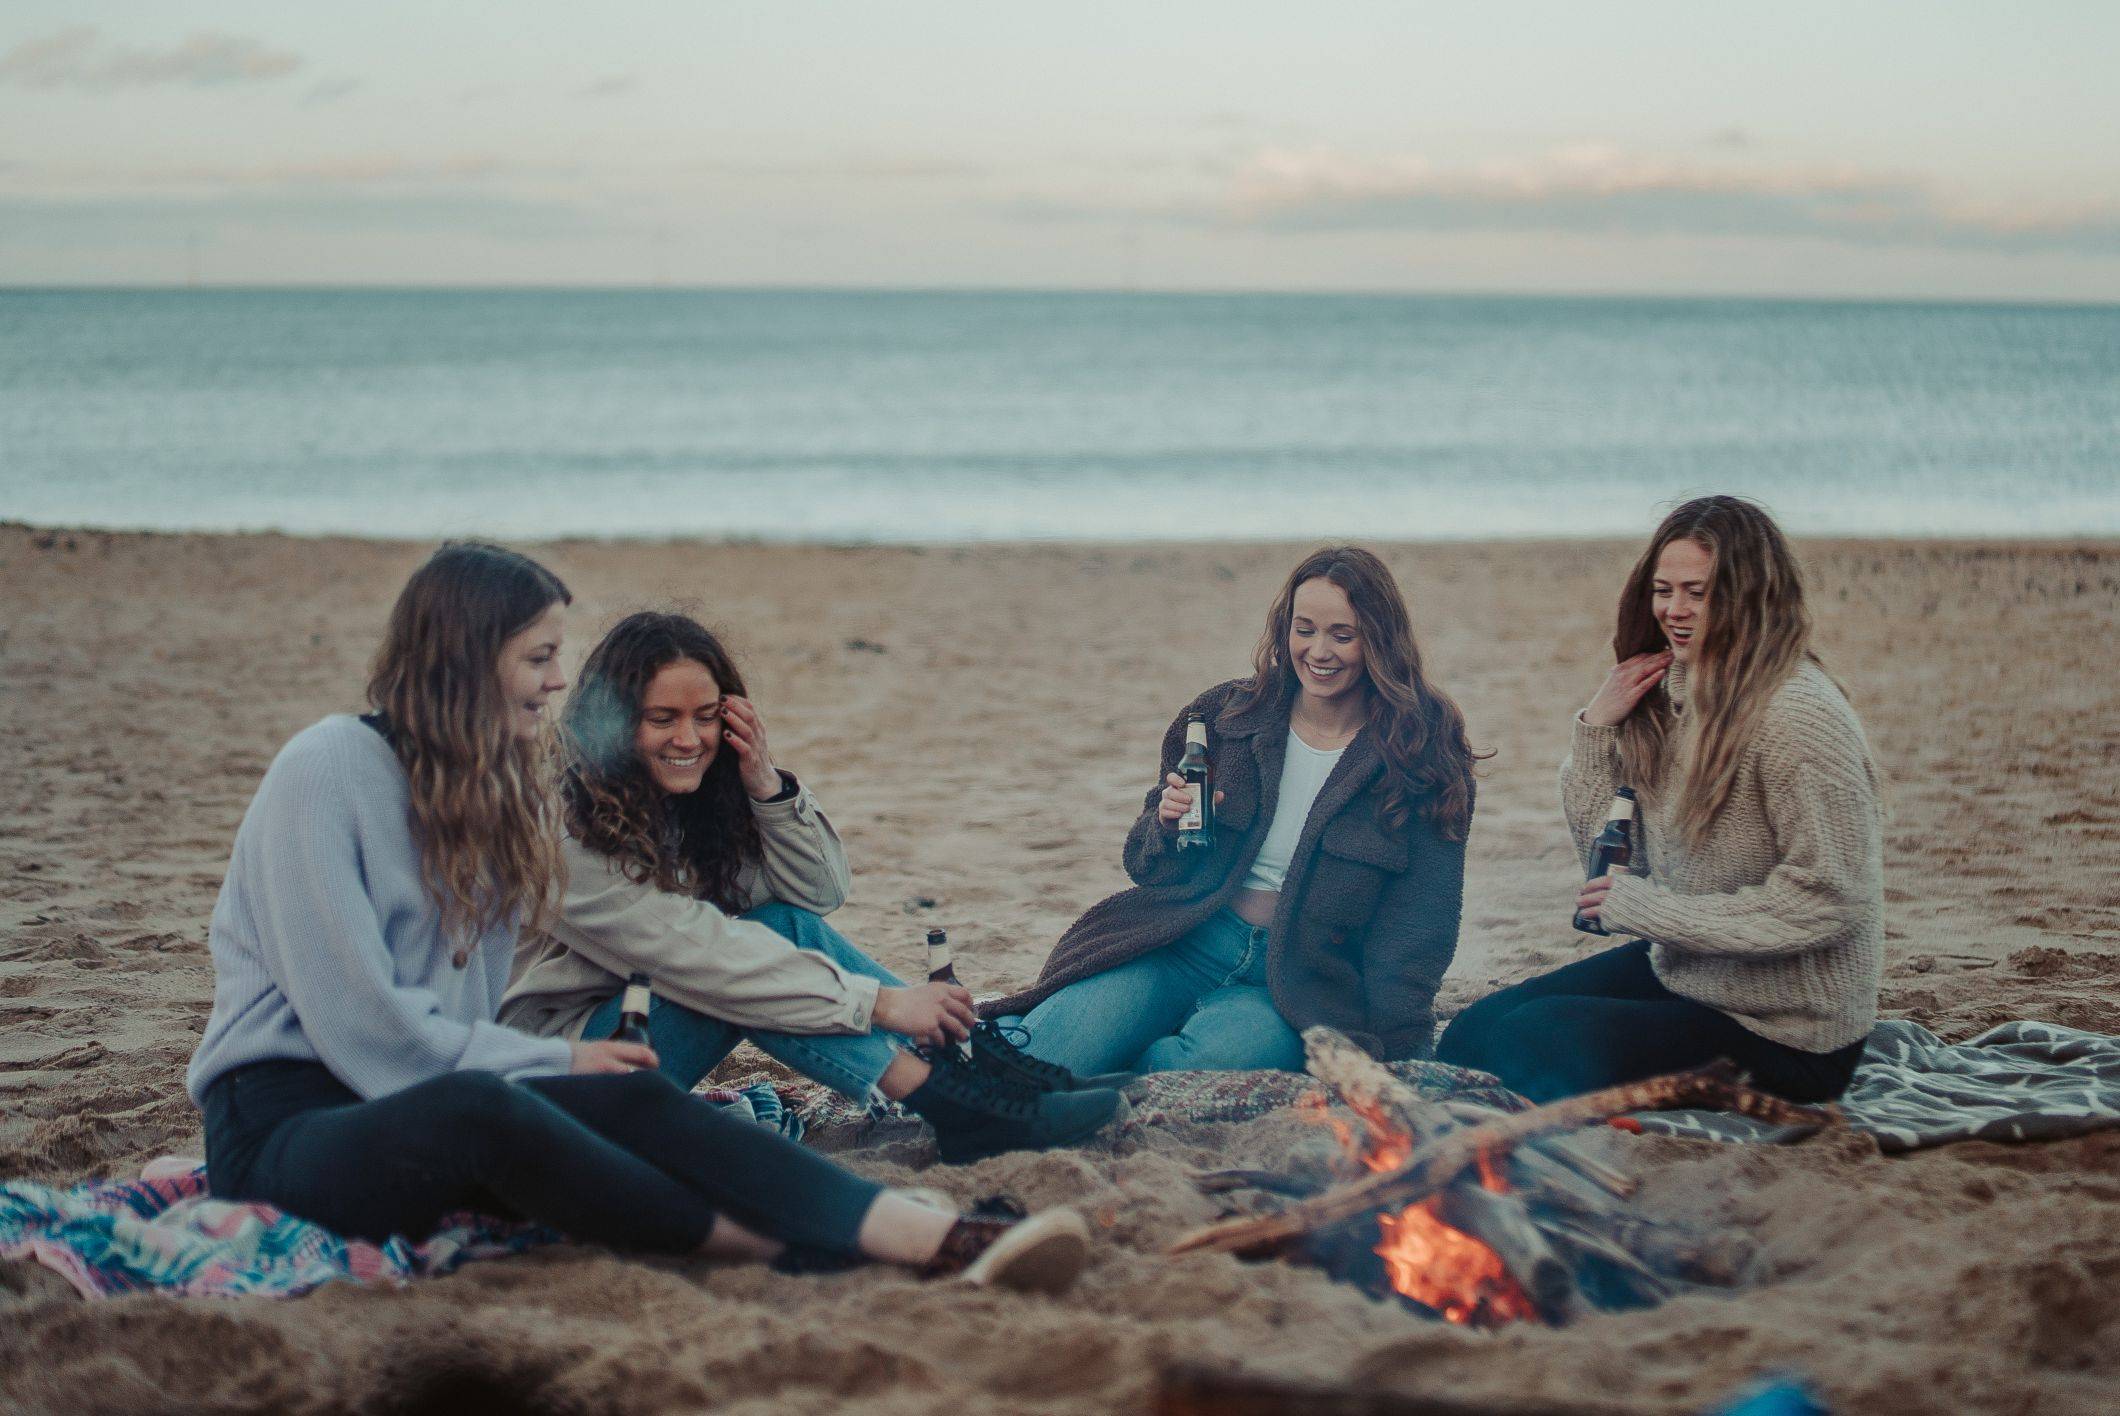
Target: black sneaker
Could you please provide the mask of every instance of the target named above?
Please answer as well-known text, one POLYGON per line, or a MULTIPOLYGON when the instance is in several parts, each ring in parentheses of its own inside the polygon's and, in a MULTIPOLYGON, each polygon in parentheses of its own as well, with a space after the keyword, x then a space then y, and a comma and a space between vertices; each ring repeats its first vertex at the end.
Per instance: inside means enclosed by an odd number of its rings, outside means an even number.
POLYGON ((1091 1090, 1120 1090, 1139 1080, 1138 1073, 1118 1072, 1080 1078, 1063 1066, 1038 1059, 1027 1052, 1008 1034, 1024 1035, 1020 1028, 1005 1028, 989 1020, 977 1023, 969 1038, 972 1066, 1018 1088, 1039 1092, 1065 1092, 1091 1090))
POLYGON ((927 1081, 904 1099, 903 1104, 934 1126, 942 1161, 960 1165, 1010 1151, 1048 1149, 1084 1141, 1122 1114, 1125 1104, 1117 1092, 1107 1090, 1037 1093, 1003 1082, 965 1061, 953 1047, 928 1053, 933 1069, 927 1081))

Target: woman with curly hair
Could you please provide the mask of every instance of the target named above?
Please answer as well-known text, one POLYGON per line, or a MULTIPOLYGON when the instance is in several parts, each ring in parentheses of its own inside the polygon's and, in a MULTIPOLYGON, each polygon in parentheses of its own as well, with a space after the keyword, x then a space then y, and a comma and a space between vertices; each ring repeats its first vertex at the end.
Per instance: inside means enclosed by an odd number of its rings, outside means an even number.
POLYGON ((494 1021, 521 927, 547 917, 562 870, 540 739, 547 701, 566 684, 557 666, 568 590, 542 565, 496 546, 447 544, 415 572, 397 600, 369 685, 370 715, 328 717, 299 734, 278 753, 241 824, 208 937, 215 969, 214 1007, 186 1080, 203 1113, 210 1187, 217 1197, 271 1203, 345 1234, 373 1240, 426 1235, 445 1213, 469 1207, 521 1216, 614 1248, 734 1257, 865 1258, 1019 1287, 1063 1287, 1083 1263, 1087 1230, 1073 1213, 958 1216, 913 1194, 885 1189, 765 1129, 696 1103, 655 1070, 655 1053, 637 1044, 534 1036, 494 1021))
POLYGON ((1094 906, 1058 942, 1033 989, 990 1006, 993 1013, 1020 1014, 1026 1050, 1072 1071, 1302 1068, 1301 1028, 1327 1023, 1387 1060, 1428 1055, 1435 993, 1454 953, 1461 909, 1465 843, 1474 805, 1473 753, 1457 706, 1426 679, 1404 599, 1388 569, 1373 553, 1351 546, 1317 551, 1296 566, 1270 607, 1249 676, 1204 691, 1172 722, 1161 747, 1162 782, 1150 791, 1124 846, 1124 867, 1137 885, 1094 906), (1176 830, 1193 797, 1177 769, 1191 718, 1204 726, 1219 802, 1211 850, 1179 850, 1176 830))
POLYGON ((1847 1088, 1874 1020, 1882 959, 1881 831, 1876 770, 1856 713, 1813 651, 1800 570, 1780 530, 1762 508, 1734 496, 1709 496, 1683 503, 1659 526, 1622 587, 1612 648, 1617 662, 1574 724, 1572 751, 1560 770, 1564 814, 1585 864, 1617 786, 1636 790, 1644 872, 1601 875, 1582 886, 1577 908, 1628 942, 1487 997, 1457 1016, 1442 1036, 1440 1058, 1491 1072, 1538 1101, 1729 1057, 1766 1089, 1806 1103, 1835 1097, 1847 1088))
POLYGON ((689 1089, 746 1037, 771 1056, 859 1101, 879 1092, 932 1123, 946 1162, 1071 1143, 1096 1132, 1119 1111, 1115 1092, 1040 1067, 976 1020, 968 991, 949 983, 905 985, 833 930, 822 917, 844 902, 850 878, 842 843, 812 792, 773 759, 763 719, 730 655, 714 634, 684 615, 643 612, 624 619, 592 651, 564 715, 562 788, 568 884, 556 919, 503 1002, 502 1018, 530 1032, 576 1038, 608 1038, 618 1027, 623 984, 636 971, 654 981, 650 1023, 664 1074, 689 1089))

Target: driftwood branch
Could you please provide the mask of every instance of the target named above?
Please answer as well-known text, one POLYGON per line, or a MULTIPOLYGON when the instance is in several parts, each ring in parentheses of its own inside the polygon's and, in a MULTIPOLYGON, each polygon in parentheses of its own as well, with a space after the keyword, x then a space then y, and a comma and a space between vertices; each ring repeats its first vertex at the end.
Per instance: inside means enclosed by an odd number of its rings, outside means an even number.
POLYGON ((1308 1232, 1375 1208, 1403 1208, 1434 1193, 1486 1158, 1502 1157, 1525 1141, 1631 1112, 1696 1107, 1732 1111, 1775 1124, 1818 1127, 1834 1122, 1837 1112, 1795 1105, 1747 1086, 1733 1065, 1719 1061, 1701 1069, 1620 1085, 1464 1128, 1417 1149, 1405 1166, 1345 1183, 1273 1216, 1225 1221, 1185 1234, 1170 1247, 1173 1255, 1199 1250, 1241 1253, 1271 1251, 1308 1232))

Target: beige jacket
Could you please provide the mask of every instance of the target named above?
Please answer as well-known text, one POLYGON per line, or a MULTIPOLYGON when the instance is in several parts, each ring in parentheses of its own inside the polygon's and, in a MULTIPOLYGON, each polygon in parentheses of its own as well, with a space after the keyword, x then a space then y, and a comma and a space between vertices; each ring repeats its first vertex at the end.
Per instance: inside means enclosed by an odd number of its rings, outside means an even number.
MULTIPOLYGON (((589 1014, 621 989, 629 972, 646 972, 659 996, 737 1026, 804 1034, 868 1033, 879 981, 851 973, 820 952, 802 949, 762 923, 730 917, 711 903, 630 880, 611 859, 568 839, 562 844, 568 875, 560 916, 546 938, 523 941, 513 980, 501 1004, 498 1021, 529 1033, 577 1038, 589 1014)), ((789 774, 782 774, 795 793, 788 799, 752 803, 763 841, 763 860, 738 878, 749 909, 777 900, 825 915, 845 902, 851 879, 842 843, 814 797, 789 774)))
MULTIPOLYGON (((1643 791, 1640 816, 1648 871, 1617 877, 1601 913, 1612 934, 1649 939, 1654 973, 1670 991, 1721 1011, 1754 1033, 1808 1052, 1830 1052, 1865 1037, 1875 1021, 1883 954, 1881 831, 1878 782, 1860 722, 1840 691, 1818 666, 1805 662, 1777 692, 1741 760, 1731 796, 1701 842, 1689 850, 1676 839, 1666 804, 1643 791)), ((1561 769, 1563 806, 1584 866, 1618 781, 1617 729, 1588 726, 1577 715, 1572 753, 1561 769)), ((1663 687, 1682 712, 1687 675, 1674 664, 1663 687)))

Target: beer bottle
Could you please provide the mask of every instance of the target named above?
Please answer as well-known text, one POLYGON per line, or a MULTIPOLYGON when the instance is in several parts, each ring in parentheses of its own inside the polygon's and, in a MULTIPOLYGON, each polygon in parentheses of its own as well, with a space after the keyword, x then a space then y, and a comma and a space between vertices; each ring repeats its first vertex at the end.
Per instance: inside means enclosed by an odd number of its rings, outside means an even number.
POLYGON ((1212 848, 1214 833, 1214 813, 1211 763, 1207 751, 1206 725, 1198 715, 1188 717, 1186 732, 1186 747, 1177 770, 1192 792, 1192 803, 1177 822, 1176 848, 1180 850, 1212 848))
POLYGON ((940 928, 930 928, 926 933, 926 954, 928 970, 928 981, 962 985, 954 970, 951 949, 947 939, 946 931, 940 928))
MULTIPOLYGON (((1591 862, 1586 879, 1595 879, 1608 874, 1625 873, 1630 867, 1634 852, 1635 812, 1636 800, 1634 790, 1620 785, 1612 801, 1604 827, 1592 843, 1591 862)), ((1578 930, 1599 935, 1610 934, 1601 921, 1577 911, 1572 924, 1578 930)))
POLYGON ((651 986, 649 975, 635 971, 630 976, 622 997, 619 1025, 612 1036, 613 1041, 652 1046, 649 1025, 651 986))

